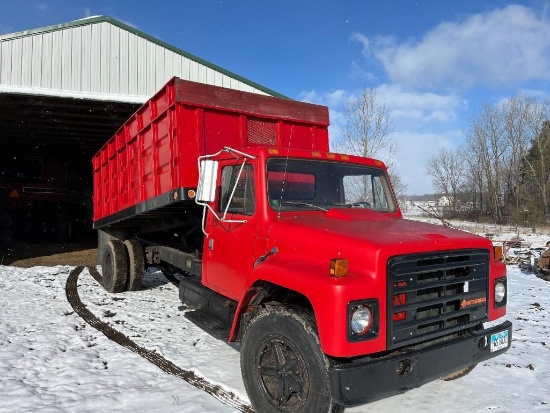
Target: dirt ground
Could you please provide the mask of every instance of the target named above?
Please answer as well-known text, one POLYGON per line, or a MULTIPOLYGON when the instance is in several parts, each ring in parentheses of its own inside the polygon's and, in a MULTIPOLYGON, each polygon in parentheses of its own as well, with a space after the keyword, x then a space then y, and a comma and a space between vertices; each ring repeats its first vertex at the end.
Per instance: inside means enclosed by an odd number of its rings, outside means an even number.
POLYGON ((13 243, 11 247, 5 250, 0 250, 0 265, 23 267, 67 265, 72 266, 95 266, 97 263, 97 245, 94 239, 85 241, 75 242, 65 244, 42 241, 17 241, 13 243))

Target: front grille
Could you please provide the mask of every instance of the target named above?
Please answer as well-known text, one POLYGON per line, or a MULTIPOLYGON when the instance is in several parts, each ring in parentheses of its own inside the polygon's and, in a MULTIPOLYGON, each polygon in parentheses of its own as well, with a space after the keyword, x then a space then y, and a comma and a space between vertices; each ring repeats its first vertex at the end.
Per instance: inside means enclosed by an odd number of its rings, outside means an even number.
POLYGON ((391 258, 388 263, 388 350, 433 339, 478 325, 479 323, 487 320, 487 297, 489 262, 489 250, 459 250, 430 254, 399 256, 391 258))

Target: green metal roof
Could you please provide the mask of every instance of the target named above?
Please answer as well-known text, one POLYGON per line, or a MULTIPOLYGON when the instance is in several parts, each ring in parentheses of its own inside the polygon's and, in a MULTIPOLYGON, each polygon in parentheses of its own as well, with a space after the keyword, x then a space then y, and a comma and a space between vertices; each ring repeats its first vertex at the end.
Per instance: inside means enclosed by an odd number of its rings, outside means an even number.
POLYGON ((289 99, 289 98, 275 91, 225 69, 176 47, 124 23, 108 16, 95 16, 60 24, 8 34, 0 35, 0 41, 24 37, 37 34, 56 31, 64 29, 106 22, 118 27, 133 34, 152 42, 173 52, 226 75, 252 87, 262 91, 272 96, 289 99))

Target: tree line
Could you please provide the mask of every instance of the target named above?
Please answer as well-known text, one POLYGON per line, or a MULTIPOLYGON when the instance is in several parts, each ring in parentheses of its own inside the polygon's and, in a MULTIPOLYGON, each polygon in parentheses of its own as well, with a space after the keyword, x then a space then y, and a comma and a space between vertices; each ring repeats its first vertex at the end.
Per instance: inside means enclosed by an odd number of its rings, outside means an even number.
POLYGON ((428 159, 425 172, 432 177, 434 188, 445 196, 449 202, 444 213, 449 217, 463 217, 478 220, 490 220, 501 224, 533 225, 548 224, 550 220, 550 102, 546 99, 538 99, 521 94, 511 99, 497 104, 485 104, 478 114, 473 117, 464 128, 465 143, 463 147, 453 150, 444 148, 428 159))

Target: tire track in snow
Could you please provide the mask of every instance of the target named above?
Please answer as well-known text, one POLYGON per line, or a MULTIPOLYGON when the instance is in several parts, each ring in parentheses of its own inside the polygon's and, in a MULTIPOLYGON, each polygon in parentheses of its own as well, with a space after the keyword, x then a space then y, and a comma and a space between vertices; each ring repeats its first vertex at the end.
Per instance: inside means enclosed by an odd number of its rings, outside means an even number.
MULTIPOLYGON (((73 269, 68 277, 66 285, 66 294, 68 300, 75 312, 91 326, 101 332, 110 340, 138 354, 157 366, 162 370, 167 373, 178 377, 195 387, 206 392, 224 404, 246 413, 253 413, 254 411, 251 407, 241 400, 233 393, 225 390, 219 386, 211 383, 191 370, 186 370, 179 367, 159 354, 155 352, 142 347, 120 332, 116 330, 106 323, 97 318, 92 312, 87 309, 80 299, 77 288, 78 277, 86 267, 80 266, 73 269)), ((103 279, 95 267, 87 267, 88 270, 92 277, 101 285, 103 279)))

